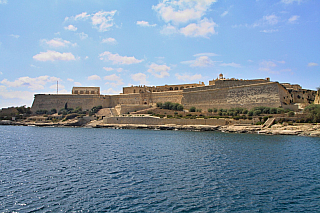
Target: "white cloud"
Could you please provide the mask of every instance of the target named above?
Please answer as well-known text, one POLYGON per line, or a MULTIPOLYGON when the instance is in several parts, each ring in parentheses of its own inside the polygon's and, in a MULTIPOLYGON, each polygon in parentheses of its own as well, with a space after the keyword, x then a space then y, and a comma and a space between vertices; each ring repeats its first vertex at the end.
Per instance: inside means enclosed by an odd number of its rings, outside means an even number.
POLYGON ((67 81, 74 82, 74 80, 70 78, 68 78, 67 81))
POLYGON ((5 86, 1 85, 0 86, 0 95, 1 99, 20 99, 25 101, 28 100, 28 101, 33 100, 34 94, 33 92, 25 91, 9 91, 5 86))
POLYGON ((214 62, 207 56, 199 56, 199 57, 195 59, 197 60, 184 61, 180 63, 185 64, 190 64, 190 67, 204 67, 213 66, 214 64, 214 62))
MULTIPOLYGON (((59 92, 63 91, 65 87, 64 85, 60 84, 58 84, 58 88, 59 92)), ((49 87, 51 89, 55 89, 56 91, 57 87, 57 84, 54 84, 49 87)))
POLYGON ((0 70, 0 75, 2 75, 3 74, 0 70))
POLYGON ((121 93, 121 90, 119 91, 114 90, 113 88, 108 88, 110 89, 104 90, 101 92, 104 94, 117 94, 121 93))
POLYGON ((259 32, 268 33, 278 32, 278 29, 274 30, 276 29, 271 29, 269 30, 262 30, 259 32))
POLYGON ((65 18, 65 21, 69 21, 69 20, 73 21, 84 20, 91 18, 91 24, 92 24, 94 28, 98 29, 99 32, 104 32, 109 30, 114 24, 113 17, 117 11, 116 10, 107 12, 108 11, 103 11, 103 10, 93 14, 87 14, 87 12, 84 12, 75 16, 65 18))
POLYGON ((228 11, 224 11, 221 15, 221 17, 223 17, 227 15, 228 13, 228 11))
POLYGON ((202 75, 200 74, 191 75, 185 74, 181 75, 179 74, 175 74, 175 75, 178 80, 187 81, 191 81, 198 80, 202 78, 202 75))
POLYGON ((106 76, 105 75, 104 80, 110 81, 114 81, 112 83, 108 82, 105 84, 109 84, 114 87, 121 85, 123 85, 124 84, 122 79, 118 76, 115 74, 111 74, 113 75, 106 76))
POLYGON ((0 4, 7 4, 7 0, 0 0, 0 4))
POLYGON ((67 17, 66 16, 65 21, 71 20, 76 21, 81 20, 85 20, 89 18, 90 16, 91 15, 87 14, 87 12, 84 12, 75 16, 67 17))
POLYGON ((16 38, 17 40, 20 36, 21 35, 17 35, 12 34, 9 36, 16 38))
POLYGON ((209 19, 205 18, 196 24, 194 23, 190 24, 185 27, 180 29, 180 32, 186 36, 193 37, 208 37, 208 35, 216 34, 215 33, 214 27, 217 25, 211 20, 207 20, 209 19))
POLYGON ((79 82, 74 82, 74 85, 77 86, 81 86, 83 85, 79 82))
POLYGON ((287 4, 291 4, 295 2, 297 2, 299 4, 303 1, 301 0, 281 0, 281 2, 287 4))
POLYGON ((92 15, 91 19, 92 21, 93 26, 95 26, 98 30, 99 32, 103 32, 108 31, 110 27, 112 27, 114 23, 113 22, 113 16, 115 15, 116 11, 116 10, 108 12, 104 11, 100 11, 92 15))
POLYGON ((59 81, 60 79, 56 77, 44 76, 40 76, 35 78, 31 78, 27 76, 25 77, 21 77, 16 80, 12 82, 11 82, 6 79, 2 80, 1 83, 9 87, 27 87, 33 90, 37 90, 44 89, 44 87, 47 83, 59 81))
POLYGON ((92 75, 88 77, 88 80, 101 80, 101 78, 97 75, 92 75))
POLYGON ((103 69, 107 71, 110 71, 115 70, 113 68, 109 67, 103 67, 103 69))
POLYGON ((148 83, 146 79, 147 77, 145 74, 141 73, 137 73, 132 75, 131 74, 131 78, 135 81, 140 83, 139 84, 147 85, 146 84, 148 83))
POLYGON ((162 34, 168 35, 177 33, 179 32, 177 28, 174 26, 173 27, 170 23, 168 24, 163 26, 160 32, 162 34))
POLYGON ((214 53, 199 53, 192 56, 195 56, 193 57, 206 56, 220 56, 218 54, 214 53))
POLYGON ((136 24, 143 27, 154 27, 157 25, 155 24, 150 25, 149 22, 143 21, 137 21, 136 24))
POLYGON ((153 63, 149 66, 148 72, 155 76, 155 77, 159 78, 163 78, 167 76, 170 76, 168 72, 171 68, 169 66, 165 65, 160 65, 153 63))
POLYGON ((279 18, 275 15, 274 14, 267 16, 263 16, 263 20, 267 23, 271 25, 274 25, 278 23, 279 22, 279 18))
POLYGON ((117 68, 117 70, 116 68, 117 72, 121 72, 125 69, 121 68, 117 68))
POLYGON ((294 23, 301 17, 297 15, 293 15, 295 16, 291 16, 288 20, 289 23, 294 23))
POLYGON ((40 61, 54 61, 61 60, 66 61, 75 60, 75 58, 73 54, 69 52, 70 53, 62 53, 54 51, 49 50, 46 52, 39 52, 41 53, 34 56, 33 55, 33 59, 40 61))
POLYGON ((181 23, 186 23, 192 20, 199 20, 204 15, 211 5, 213 3, 217 1, 218 0, 174 0, 170 1, 166 0, 162 0, 158 5, 152 7, 152 9, 156 11, 165 22, 171 22, 176 25, 180 24, 181 23))
POLYGON ((270 61, 263 61, 259 64, 260 66, 259 70, 264 71, 271 71, 271 69, 277 66, 274 62, 270 61))
POLYGON ((73 25, 68 25, 68 26, 63 28, 66 30, 73 31, 77 31, 77 27, 76 27, 73 25))
POLYGON ((115 44, 117 43, 116 39, 109 37, 111 38, 106 38, 102 40, 102 43, 115 44))
POLYGON ((318 66, 318 63, 310 62, 309 64, 308 62, 308 67, 311 67, 318 66))
POLYGON ((82 33, 78 33, 79 36, 81 40, 83 40, 89 37, 88 36, 88 35, 83 32, 82 33))
POLYGON ((242 66, 239 64, 237 64, 233 62, 231 63, 223 63, 219 65, 222 66, 228 66, 238 68, 242 66))
POLYGON ((57 48, 62 47, 66 47, 70 45, 74 46, 78 45, 76 43, 72 44, 70 41, 64 40, 60 38, 54 38, 54 39, 47 41, 49 40, 43 39, 42 38, 41 43, 46 44, 50 47, 57 48))
POLYGON ((86 60, 90 57, 86 56, 85 59, 86 60))
POLYGON ((139 60, 132 56, 132 57, 125 56, 121 56, 118 54, 113 54, 110 52, 106 51, 106 52, 100 54, 100 60, 111 61, 114 63, 112 64, 128 64, 126 65, 140 63, 144 60, 139 60))

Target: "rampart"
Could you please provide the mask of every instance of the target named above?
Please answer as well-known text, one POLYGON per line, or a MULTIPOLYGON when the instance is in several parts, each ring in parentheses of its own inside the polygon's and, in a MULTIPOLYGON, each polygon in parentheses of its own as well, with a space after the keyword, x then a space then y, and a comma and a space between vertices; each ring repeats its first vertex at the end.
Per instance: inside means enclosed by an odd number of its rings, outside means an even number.
POLYGON ((36 94, 31 108, 32 112, 36 112, 38 110, 44 110, 42 109, 50 110, 54 108, 54 109, 59 110, 66 107, 71 108, 82 107, 83 110, 89 110, 94 106, 98 106, 100 105, 105 108, 110 107, 114 107, 110 105, 111 101, 111 100, 110 96, 106 95, 107 96, 101 95, 66 95, 62 94, 58 95, 54 94, 36 94))
POLYGON ((107 117, 109 118, 104 118, 103 121, 106 124, 130 124, 151 125, 165 125, 169 124, 184 125, 226 125, 227 123, 228 122, 224 119, 164 119, 153 117, 107 117))
POLYGON ((274 82, 267 82, 269 83, 264 83, 247 85, 229 88, 198 90, 195 88, 196 91, 184 90, 183 95, 182 103, 186 109, 192 106, 206 111, 210 108, 226 108, 224 109, 239 107, 250 109, 257 106, 261 106, 278 107, 282 105, 281 100, 280 93, 285 93, 285 88, 282 89, 278 83, 274 82))

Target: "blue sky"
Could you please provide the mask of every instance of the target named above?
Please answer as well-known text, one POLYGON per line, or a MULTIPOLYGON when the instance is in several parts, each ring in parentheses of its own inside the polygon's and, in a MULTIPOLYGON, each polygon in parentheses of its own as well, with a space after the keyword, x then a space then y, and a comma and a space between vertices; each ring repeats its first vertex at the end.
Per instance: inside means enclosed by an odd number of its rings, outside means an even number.
POLYGON ((47 93, 56 93, 56 82, 59 81, 59 93, 71 93, 72 86, 100 86, 102 94, 118 94, 124 86, 137 85, 154 85, 195 83, 202 81, 206 84, 221 73, 227 78, 249 79, 270 77, 272 81, 300 84, 303 88, 314 89, 320 85, 320 0, 248 0, 244 1, 234 0, 92 0, 88 1, 72 0, 30 0, 26 1, 16 0, 0 0, 0 107, 5 107, 25 105, 31 106, 34 94, 47 93))

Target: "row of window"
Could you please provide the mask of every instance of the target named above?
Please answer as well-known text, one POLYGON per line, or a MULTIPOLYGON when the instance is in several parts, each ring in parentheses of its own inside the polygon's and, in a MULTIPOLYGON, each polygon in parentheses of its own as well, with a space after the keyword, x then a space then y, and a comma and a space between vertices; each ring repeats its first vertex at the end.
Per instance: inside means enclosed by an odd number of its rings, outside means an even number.
POLYGON ((87 91, 79 90, 81 91, 76 90, 75 89, 74 94, 97 94, 96 91, 87 91))

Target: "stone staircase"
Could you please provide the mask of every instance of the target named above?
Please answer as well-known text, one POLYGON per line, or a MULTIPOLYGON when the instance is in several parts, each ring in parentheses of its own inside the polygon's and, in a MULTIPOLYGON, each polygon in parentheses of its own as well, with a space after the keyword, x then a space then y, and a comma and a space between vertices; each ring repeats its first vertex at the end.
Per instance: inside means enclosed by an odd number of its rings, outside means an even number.
POLYGON ((268 128, 274 123, 275 119, 276 118, 268 118, 266 122, 264 123, 262 127, 264 128, 268 128))

